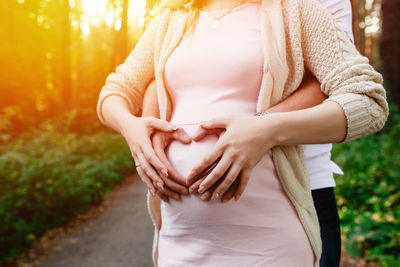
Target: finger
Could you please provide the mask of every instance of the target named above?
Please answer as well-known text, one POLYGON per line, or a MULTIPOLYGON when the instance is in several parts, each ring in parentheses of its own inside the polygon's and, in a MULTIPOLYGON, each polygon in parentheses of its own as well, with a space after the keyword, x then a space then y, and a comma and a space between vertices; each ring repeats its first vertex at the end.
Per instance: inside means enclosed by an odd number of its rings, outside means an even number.
POLYGON ((186 133, 183 128, 178 128, 177 130, 171 133, 171 139, 175 139, 185 144, 188 144, 192 142, 192 139, 189 134, 186 133))
POLYGON ((201 198, 202 201, 207 202, 211 200, 212 194, 211 190, 208 190, 202 194, 200 198, 201 198))
POLYGON ((187 180, 188 180, 189 184, 191 184, 192 180, 204 170, 218 160, 218 159, 222 154, 224 150, 222 146, 223 145, 218 145, 218 141, 214 149, 199 162, 193 167, 189 176, 187 180))
POLYGON ((201 178, 194 183, 194 184, 189 187, 189 191, 191 194, 195 194, 199 192, 198 191, 200 184, 204 181, 205 177, 204 177, 202 178, 201 178))
POLYGON ((173 125, 166 121, 158 119, 153 117, 148 117, 150 118, 146 118, 149 124, 149 126, 153 128, 154 129, 156 129, 167 132, 171 132, 174 131, 178 129, 178 126, 173 125))
POLYGON ((214 191, 220 184, 220 182, 223 180, 218 180, 220 181, 216 181, 218 182, 216 183, 208 190, 201 195, 201 199, 205 202, 207 202, 211 200, 212 200, 212 196, 214 191))
POLYGON ((232 159, 226 152, 222 157, 222 158, 217 165, 213 170, 200 185, 199 192, 202 193, 209 188, 219 180, 225 173, 231 165, 232 163, 232 159))
POLYGON ((199 127, 196 132, 192 135, 192 139, 195 141, 199 141, 205 137, 206 136, 211 134, 215 134, 219 136, 220 136, 225 129, 206 129, 202 127, 199 127))
MULTIPOLYGON (((192 178, 187 180, 187 185, 190 186, 195 183, 197 183, 200 178, 202 182, 211 172, 217 165, 220 159, 216 159, 218 160, 216 161, 205 169, 199 173, 199 174, 192 178), (202 177, 204 179, 201 179, 202 177)), ((200 185, 199 183, 198 185, 200 185)))
POLYGON ((239 176, 222 197, 221 200, 224 204, 225 203, 229 201, 233 198, 235 193, 237 190, 239 184, 240 178, 240 174, 239 176))
POLYGON ((156 193, 156 189, 153 185, 152 181, 151 180, 144 172, 141 167, 142 166, 140 166, 136 168, 137 171, 139 176, 144 183, 150 191, 153 197, 154 197, 156 193))
POLYGON ((164 187, 167 188, 172 191, 178 194, 188 195, 189 193, 189 191, 187 187, 185 186, 183 186, 175 182, 171 179, 170 178, 166 178, 164 179, 165 185, 164 187))
POLYGON ((161 190, 156 190, 156 194, 160 197, 160 199, 167 203, 169 203, 169 199, 168 196, 167 196, 160 191, 161 190))
POLYGON ((201 124, 201 126, 207 129, 218 128, 226 128, 230 120, 230 117, 217 117, 201 124))
POLYGON ((166 187, 165 186, 163 190, 158 189, 159 193, 160 192, 169 198, 172 198, 176 200, 180 200, 181 199, 180 195, 170 190, 166 187))
POLYGON ((237 178, 242 168, 242 167, 238 162, 234 162, 229 169, 229 170, 225 177, 220 184, 214 191, 211 199, 213 200, 221 196, 223 196, 228 189, 234 182, 237 178))
POLYGON ((162 174, 164 178, 168 176, 168 171, 167 167, 163 164, 157 156, 149 140, 148 144, 146 141, 142 146, 142 150, 144 154, 147 161, 148 162, 160 173, 162 174))
POLYGON ((243 169, 240 175, 240 178, 238 187, 234 197, 236 201, 239 200, 243 193, 247 185, 250 178, 251 173, 253 168, 245 168, 247 169, 243 169))
POLYGON ((216 159, 218 160, 214 162, 214 163, 209 166, 204 170, 198 174, 198 175, 187 181, 187 185, 188 185, 191 187, 192 184, 196 184, 199 186, 202 181, 206 178, 217 165, 220 159, 216 159), (199 182, 200 180, 200 184, 199 182))
POLYGON ((159 189, 163 189, 164 185, 164 183, 160 176, 159 176, 153 168, 154 167, 150 166, 145 157, 142 151, 139 151, 137 154, 138 159, 141 165, 140 164, 140 168, 154 183, 154 181, 157 182, 157 188, 159 189))
MULTIPOLYGON (((186 179, 172 166, 165 153, 165 151, 160 144, 156 143, 154 145, 154 150, 157 156, 166 167, 167 167, 168 173, 167 179, 169 178, 172 182, 176 183, 175 187, 182 185, 182 187, 180 187, 182 191, 181 193, 185 193, 187 192, 186 187, 186 179)), ((167 185, 172 188, 171 184, 167 185)))

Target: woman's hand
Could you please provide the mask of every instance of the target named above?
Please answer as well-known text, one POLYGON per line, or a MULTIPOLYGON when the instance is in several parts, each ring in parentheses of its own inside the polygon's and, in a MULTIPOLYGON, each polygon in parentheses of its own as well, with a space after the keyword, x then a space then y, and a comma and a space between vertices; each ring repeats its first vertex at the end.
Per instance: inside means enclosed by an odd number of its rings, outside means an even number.
POLYGON ((212 150, 197 164, 193 168, 188 178, 188 185, 194 185, 199 178, 199 174, 206 168, 217 161, 219 162, 199 185, 199 193, 203 193, 219 181, 219 184, 213 192, 211 199, 215 199, 223 195, 234 182, 238 178, 239 180, 234 196, 237 201, 243 193, 249 180, 253 168, 259 161, 276 143, 274 125, 269 120, 268 116, 256 117, 258 116, 235 116, 231 117, 225 117, 215 118, 201 125, 197 132, 192 136, 193 140, 198 141, 211 132, 220 131, 220 137, 212 150))
MULTIPOLYGON (((191 143, 192 139, 182 128, 178 128, 175 132, 170 132, 156 131, 151 138, 153 147, 155 152, 157 156, 161 161, 167 168, 169 176, 163 179, 165 185, 163 190, 157 190, 157 195, 164 201, 168 202, 170 197, 180 201, 180 195, 182 194, 186 195, 190 193, 186 185, 186 179, 172 166, 165 153, 166 147, 174 140, 180 141, 185 144, 191 143)), ((155 183, 157 181, 152 181, 155 183)))
POLYGON ((165 179, 168 175, 168 169, 159 159, 156 155, 153 149, 150 138, 156 130, 168 133, 171 133, 178 129, 178 127, 170 124, 166 121, 165 121, 151 117, 136 117, 132 115, 124 117, 120 132, 124 137, 130 149, 135 162, 135 164, 141 164, 136 168, 140 177, 149 189, 153 196, 156 194, 156 187, 159 191, 164 189, 164 182, 158 173, 165 179))

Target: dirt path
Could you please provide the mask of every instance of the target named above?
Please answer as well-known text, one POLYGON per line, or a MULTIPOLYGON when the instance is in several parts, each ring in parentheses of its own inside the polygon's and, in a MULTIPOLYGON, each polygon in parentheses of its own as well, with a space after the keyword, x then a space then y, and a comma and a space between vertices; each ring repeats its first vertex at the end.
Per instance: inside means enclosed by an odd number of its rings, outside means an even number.
POLYGON ((36 264, 40 267, 113 267, 152 266, 151 257, 151 252, 153 233, 153 227, 149 216, 146 209, 145 193, 146 189, 140 181, 135 177, 129 177, 123 186, 113 192, 108 198, 108 202, 104 212, 92 220, 82 224, 77 230, 64 236, 59 240, 55 241, 52 246, 56 251, 52 253, 46 258, 36 264))
MULTIPOLYGON (((153 226, 146 209, 145 197, 146 189, 136 175, 131 175, 120 185, 105 197, 101 205, 94 208, 82 217, 72 222, 72 224, 59 230, 56 234, 38 245, 19 261, 15 266, 32 267, 145 267, 152 266, 151 255, 153 232, 153 226)), ((355 259, 343 254, 341 267, 373 267, 377 266, 368 264, 363 259, 355 259)))

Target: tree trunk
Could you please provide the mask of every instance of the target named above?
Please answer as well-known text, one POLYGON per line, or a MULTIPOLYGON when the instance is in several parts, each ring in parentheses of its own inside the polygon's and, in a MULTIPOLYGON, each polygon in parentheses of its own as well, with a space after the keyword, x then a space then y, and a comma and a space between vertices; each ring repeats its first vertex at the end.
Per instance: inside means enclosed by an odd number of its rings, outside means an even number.
MULTIPOLYGON (((112 52, 111 57, 110 72, 114 71, 115 66, 118 64, 118 31, 115 30, 115 18, 114 21, 112 29, 113 38, 112 39, 112 52)), ((113 0, 112 3, 114 11, 114 15, 117 8, 117 5, 115 0, 113 0)))
MULTIPOLYGON (((359 26, 359 50, 361 53, 361 54, 365 55, 365 48, 366 40, 365 31, 365 27, 366 26, 362 27, 360 24, 359 26)), ((358 9, 360 21, 361 23, 362 21, 365 26, 366 9, 365 6, 365 4, 366 0, 359 0, 359 5, 358 9)))
POLYGON ((120 62, 123 62, 128 55, 128 14, 129 4, 129 0, 124 0, 123 3, 122 19, 120 33, 120 62))
MULTIPOLYGON (((79 104, 80 99, 79 92, 79 88, 83 81, 82 68, 81 69, 83 58, 83 47, 82 32, 80 27, 73 33, 73 42, 74 47, 72 51, 76 52, 71 56, 75 59, 72 63, 71 72, 76 74, 72 82, 71 88, 72 102, 76 108, 79 104)), ((76 7, 73 11, 75 15, 76 19, 78 25, 81 25, 81 17, 83 13, 81 6, 83 5, 81 0, 76 0, 76 7)))
POLYGON ((360 42, 360 29, 359 25, 360 25, 359 6, 360 5, 359 0, 351 0, 352 9, 353 23, 353 30, 355 42, 355 44, 357 47, 358 49, 360 42))
POLYGON ((62 49, 62 66, 63 64, 61 76, 62 84, 62 95, 63 107, 66 111, 71 105, 71 47, 71 30, 70 15, 70 11, 69 0, 63 0, 63 30, 62 45, 61 43, 62 49))
POLYGON ((381 46, 380 53, 382 61, 384 74, 388 91, 391 97, 392 102, 400 106, 400 36, 400 32, 398 28, 398 19, 400 16, 400 0, 382 0, 382 27, 381 46))
MULTIPOLYGON (((123 0, 122 6, 121 23, 121 28, 117 31, 113 26, 113 49, 111 57, 111 71, 113 71, 115 67, 120 64, 125 60, 129 53, 128 48, 128 40, 129 42, 128 33, 128 18, 129 0, 123 0)), ((118 5, 116 1, 112 1, 114 9, 117 9, 118 5)))

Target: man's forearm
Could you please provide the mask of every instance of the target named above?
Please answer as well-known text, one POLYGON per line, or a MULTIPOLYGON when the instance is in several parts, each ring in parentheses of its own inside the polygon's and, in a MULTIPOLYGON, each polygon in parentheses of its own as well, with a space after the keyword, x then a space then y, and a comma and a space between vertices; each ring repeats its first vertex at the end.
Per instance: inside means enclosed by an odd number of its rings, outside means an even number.
POLYGON ((274 106, 271 107, 266 111, 271 112, 286 112, 305 109, 308 108, 313 107, 320 104, 327 98, 325 94, 320 90, 320 84, 316 78, 308 71, 306 70, 303 81, 297 90, 291 95, 284 100, 274 106))
POLYGON ((265 121, 263 132, 269 131, 273 132, 273 136, 276 138, 275 145, 287 145, 310 144, 339 143, 344 141, 347 137, 347 120, 343 108, 337 103, 333 101, 328 101, 313 107, 296 111, 284 112, 280 112, 272 113, 267 116, 264 116, 260 119, 265 121))
POLYGON ((159 110, 158 105, 158 100, 157 95, 156 84, 153 80, 148 86, 145 92, 143 102, 142 117, 153 117, 160 118, 159 110))
MULTIPOLYGON (((267 110, 270 112, 286 112, 305 109, 308 108, 313 107, 320 104, 327 98, 320 89, 320 85, 316 78, 309 72, 307 71, 301 84, 297 90, 283 101, 272 107, 267 110)), ((146 90, 143 102, 143 107, 142 116, 147 117, 151 116, 154 117, 159 118, 159 114, 157 94, 155 82, 150 83, 146 90)))

